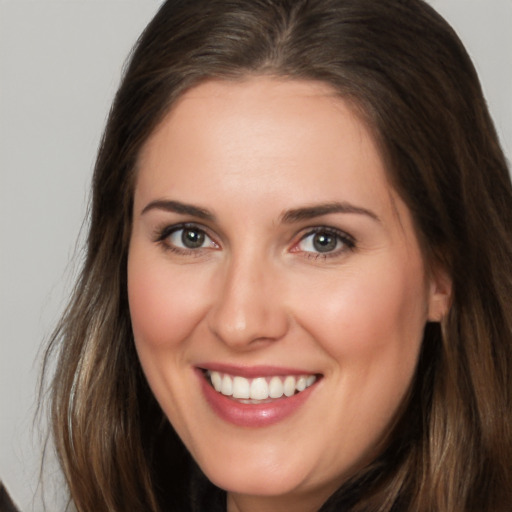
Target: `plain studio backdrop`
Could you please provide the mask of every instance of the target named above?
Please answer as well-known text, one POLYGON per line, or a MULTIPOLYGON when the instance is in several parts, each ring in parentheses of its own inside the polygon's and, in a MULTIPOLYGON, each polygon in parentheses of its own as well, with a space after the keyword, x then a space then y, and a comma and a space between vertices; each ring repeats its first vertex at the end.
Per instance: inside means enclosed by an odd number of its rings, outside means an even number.
MULTIPOLYGON (((0 476, 23 512, 43 510, 39 471, 44 437, 44 426, 34 422, 37 400, 37 382, 41 365, 41 350, 62 310, 81 259, 79 233, 86 210, 90 178, 97 148, 112 98, 120 78, 124 61, 137 37, 162 2, 155 0, 0 0, 0 412, 0 476)), ((512 0, 430 0, 457 30, 475 63, 505 151, 510 161, 512 150, 512 0)), ((48 511, 63 510, 63 488, 49 447, 49 463, 43 470, 48 511)))

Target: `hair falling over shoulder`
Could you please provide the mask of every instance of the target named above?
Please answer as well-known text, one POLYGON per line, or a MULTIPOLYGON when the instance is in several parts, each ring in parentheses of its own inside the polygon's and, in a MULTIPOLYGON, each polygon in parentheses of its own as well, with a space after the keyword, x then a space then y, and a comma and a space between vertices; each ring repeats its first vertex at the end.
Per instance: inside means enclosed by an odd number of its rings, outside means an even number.
POLYGON ((233 80, 259 74, 320 81, 329 85, 356 107, 376 138, 387 165, 389 179, 411 211, 426 260, 430 269, 441 269, 451 276, 453 287, 451 310, 443 322, 426 325, 422 352, 412 388, 383 453, 372 464, 354 475, 324 505, 321 511, 376 512, 507 512, 512 502, 512 188, 507 166, 473 66, 457 35, 437 13, 421 0, 170 0, 165 2, 137 42, 113 105, 96 162, 85 263, 70 302, 46 352, 45 367, 58 363, 50 384, 53 437, 74 506, 80 512, 194 510, 194 464, 161 411, 146 382, 134 346, 127 296, 126 270, 137 159, 144 144, 176 100, 186 89, 211 78, 233 80))

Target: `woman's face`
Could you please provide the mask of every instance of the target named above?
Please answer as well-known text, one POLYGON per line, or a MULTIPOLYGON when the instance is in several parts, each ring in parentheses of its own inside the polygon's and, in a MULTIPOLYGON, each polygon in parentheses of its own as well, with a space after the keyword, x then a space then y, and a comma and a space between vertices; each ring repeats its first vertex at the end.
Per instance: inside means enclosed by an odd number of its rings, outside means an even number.
POLYGON ((383 162, 371 135, 346 102, 321 83, 253 78, 238 82, 211 81, 186 92, 150 138, 142 151, 134 200, 133 228, 128 261, 128 293, 136 346, 144 372, 161 407, 196 461, 213 482, 229 492, 229 509, 273 510, 268 499, 288 510, 317 508, 351 473, 374 457, 412 381, 426 321, 440 317, 447 301, 443 288, 427 275, 409 211, 387 181, 383 162))

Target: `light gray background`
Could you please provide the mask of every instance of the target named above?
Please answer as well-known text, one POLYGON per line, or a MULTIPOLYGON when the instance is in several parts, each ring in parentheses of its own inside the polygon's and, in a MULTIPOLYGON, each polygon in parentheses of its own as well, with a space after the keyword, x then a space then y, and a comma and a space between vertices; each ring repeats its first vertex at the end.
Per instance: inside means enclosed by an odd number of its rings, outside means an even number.
MULTIPOLYGON (((38 476, 41 455, 40 430, 33 427, 41 349, 62 309, 80 258, 73 258, 78 234, 85 214, 90 176, 97 147, 112 97, 120 77, 123 62, 137 36, 161 3, 155 0, 0 0, 0 408, 0 475, 24 512, 42 510, 38 476)), ((432 4, 450 21, 465 43, 475 62, 506 153, 510 161, 512 149, 512 0, 431 0, 432 4)), ((46 470, 48 511, 64 510, 52 488, 60 489, 56 468, 50 464, 46 470)))

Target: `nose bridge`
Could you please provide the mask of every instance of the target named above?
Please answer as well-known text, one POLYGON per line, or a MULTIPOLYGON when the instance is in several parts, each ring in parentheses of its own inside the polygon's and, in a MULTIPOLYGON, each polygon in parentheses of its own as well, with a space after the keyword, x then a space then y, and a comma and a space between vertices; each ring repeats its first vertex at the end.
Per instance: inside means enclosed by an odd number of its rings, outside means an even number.
POLYGON ((218 292, 210 316, 210 329, 225 343, 235 348, 242 349, 250 346, 255 341, 272 341, 281 338, 287 330, 288 320, 280 280, 279 269, 272 259, 263 255, 257 251, 245 251, 237 255, 235 252, 227 260, 218 277, 218 292))

